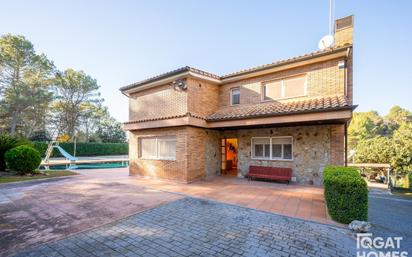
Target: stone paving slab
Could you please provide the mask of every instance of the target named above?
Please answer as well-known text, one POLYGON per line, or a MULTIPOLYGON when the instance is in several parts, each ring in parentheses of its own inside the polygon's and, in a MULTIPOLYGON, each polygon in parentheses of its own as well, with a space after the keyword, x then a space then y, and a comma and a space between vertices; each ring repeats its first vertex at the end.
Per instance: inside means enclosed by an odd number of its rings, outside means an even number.
MULTIPOLYGON (((181 196, 135 185, 118 180, 108 180, 104 178, 84 176, 79 175, 69 179, 56 181, 39 181, 9 185, 0 185, 0 256, 7 256, 20 250, 52 240, 60 239, 76 233, 103 225, 158 205, 181 198, 181 196)), ((123 173, 117 176, 124 176, 123 173)))
POLYGON ((353 256, 356 243, 347 233, 345 229, 278 215, 247 208, 205 200, 187 197, 145 211, 116 222, 54 242, 19 253, 16 257, 29 256, 83 256, 215 256, 353 256))

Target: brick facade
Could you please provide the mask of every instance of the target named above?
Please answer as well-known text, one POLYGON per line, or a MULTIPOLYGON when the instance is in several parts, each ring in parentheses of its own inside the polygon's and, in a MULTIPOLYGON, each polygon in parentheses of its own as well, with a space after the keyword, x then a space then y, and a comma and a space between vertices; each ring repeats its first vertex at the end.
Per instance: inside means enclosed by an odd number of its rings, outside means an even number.
POLYGON ((188 104, 187 106, 188 99, 186 91, 178 89, 169 83, 161 86, 149 89, 133 94, 129 98, 129 120, 139 120, 152 119, 182 115, 186 114, 188 111, 188 104))
POLYGON ((331 125, 330 133, 331 135, 330 145, 331 153, 331 159, 330 163, 334 165, 341 165, 341 166, 345 165, 345 125, 343 124, 338 124, 334 125, 331 125))
POLYGON ((276 116, 246 119, 245 116, 236 117, 236 121, 215 121, 205 118, 225 108, 231 111, 246 105, 262 104, 262 83, 298 75, 306 74, 307 96, 276 101, 281 103, 327 96, 345 97, 352 108, 353 96, 353 53, 352 49, 353 17, 348 17, 337 21, 335 38, 336 46, 346 45, 346 47, 309 55, 292 64, 280 62, 282 67, 272 67, 266 71, 250 70, 221 77, 187 67, 180 70, 185 74, 178 74, 179 70, 171 72, 173 80, 161 76, 161 81, 141 82, 151 84, 145 89, 138 88, 134 91, 128 86, 129 94, 129 143, 130 174, 180 181, 186 183, 220 174, 221 165, 221 138, 238 138, 238 175, 242 176, 247 173, 250 165, 260 165, 292 168, 297 183, 321 185, 323 168, 328 164, 345 165, 345 122, 349 123, 353 109, 337 109, 336 104, 326 112, 315 108, 314 112, 308 113, 309 107, 304 107, 301 113, 294 112, 276 116), (293 136, 293 161, 255 160, 251 159, 251 137, 293 136), (167 136, 176 136, 176 160, 146 160, 138 157, 139 137, 167 136), (230 107, 230 88, 240 87, 240 105, 230 107), (179 88, 173 83, 178 78, 183 80, 188 88, 179 88))
POLYGON ((220 172, 220 136, 217 131, 187 126, 182 127, 164 128, 131 131, 129 134, 129 142, 130 174, 151 177, 168 180, 173 180, 183 182, 191 182, 202 178, 214 176, 220 172), (139 138, 150 137, 161 137, 163 136, 176 136, 176 160, 153 160, 141 159, 138 154, 139 144, 139 138))
POLYGON ((230 106, 230 89, 236 87, 240 87, 240 104, 232 108, 234 108, 249 104, 258 104, 262 102, 262 83, 269 81, 276 80, 288 77, 305 74, 306 75, 307 91, 307 96, 282 100, 278 102, 284 102, 314 97, 333 95, 345 95, 345 73, 344 69, 339 69, 338 65, 339 59, 329 61, 308 65, 297 68, 274 73, 267 75, 239 81, 223 85, 221 87, 219 95, 219 108, 230 106))
POLYGON ((344 125, 314 125, 311 126, 275 127, 251 129, 242 129, 222 131, 205 129, 187 126, 183 127, 143 130, 130 132, 130 146, 129 152, 130 160, 130 174, 151 177, 188 183, 201 179, 208 178, 220 174, 221 162, 221 138, 238 138, 238 176, 244 176, 248 171, 250 165, 255 165, 292 168, 296 183, 322 185, 323 168, 328 164, 343 165, 344 149, 343 145, 344 125), (293 161, 257 160, 251 158, 251 137, 275 137, 278 136, 293 136, 293 161), (143 160, 138 157, 139 137, 164 136, 172 136, 176 136, 177 141, 176 154, 176 160, 143 160))

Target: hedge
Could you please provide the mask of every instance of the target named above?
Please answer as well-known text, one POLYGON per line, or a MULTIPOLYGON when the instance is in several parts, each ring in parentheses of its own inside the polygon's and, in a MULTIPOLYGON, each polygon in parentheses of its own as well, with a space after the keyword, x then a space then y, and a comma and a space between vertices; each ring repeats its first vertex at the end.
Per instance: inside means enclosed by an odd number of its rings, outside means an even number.
MULTIPOLYGON (((128 155, 128 143, 76 143, 76 156, 89 156, 110 155, 128 155)), ((33 145, 41 154, 44 158, 48 145, 48 142, 33 142, 33 145)), ((74 145, 73 143, 60 143, 59 145, 68 153, 73 155, 74 145)), ((52 157, 61 157, 60 152, 56 149, 54 149, 52 157)))
POLYGON ((338 222, 347 224, 354 220, 361 220, 366 221, 368 217, 368 193, 367 184, 361 176, 356 168, 349 167, 329 166, 324 169, 324 193, 327 206, 329 213, 333 220, 338 222))

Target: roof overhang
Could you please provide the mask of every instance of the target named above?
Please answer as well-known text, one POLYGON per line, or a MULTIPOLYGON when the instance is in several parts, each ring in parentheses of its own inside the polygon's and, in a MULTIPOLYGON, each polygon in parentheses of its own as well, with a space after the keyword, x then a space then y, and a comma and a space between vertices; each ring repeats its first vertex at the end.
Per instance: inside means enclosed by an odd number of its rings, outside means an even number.
POLYGON ((192 126, 213 129, 248 128, 263 126, 283 126, 287 125, 289 126, 307 124, 319 124, 342 123, 349 121, 352 117, 352 109, 345 109, 341 110, 307 113, 293 114, 266 117, 259 117, 255 118, 231 120, 217 121, 207 121, 203 119, 186 115, 180 117, 139 122, 128 122, 124 123, 123 128, 129 131, 145 129, 170 127, 185 126, 192 126))
POLYGON ((219 84, 222 82, 218 79, 217 79, 190 71, 182 71, 182 72, 169 76, 149 82, 148 83, 133 87, 129 88, 125 87, 126 89, 121 88, 120 91, 127 96, 130 97, 130 94, 136 93, 144 90, 158 86, 167 84, 180 79, 188 78, 192 78, 204 81, 210 82, 215 84, 219 84))
POLYGON ((264 75, 272 73, 290 69, 307 65, 320 62, 341 58, 346 58, 348 55, 348 51, 352 48, 351 44, 337 49, 332 49, 305 55, 276 63, 262 66, 263 67, 254 68, 221 77, 222 83, 229 83, 241 80, 264 75))
POLYGON ((285 124, 301 124, 305 123, 318 124, 334 122, 346 122, 352 118, 352 110, 346 109, 347 110, 330 111, 326 112, 322 112, 299 114, 287 115, 268 117, 246 119, 232 120, 220 121, 208 122, 208 128, 227 128, 234 127, 238 128, 245 127, 257 126, 268 125, 273 125, 275 126, 285 124))

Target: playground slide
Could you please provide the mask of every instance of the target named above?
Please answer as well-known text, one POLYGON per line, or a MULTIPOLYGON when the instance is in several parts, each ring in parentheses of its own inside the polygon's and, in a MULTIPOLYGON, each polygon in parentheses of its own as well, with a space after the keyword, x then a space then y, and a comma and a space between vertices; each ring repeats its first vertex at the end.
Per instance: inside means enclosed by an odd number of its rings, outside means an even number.
POLYGON ((77 159, 77 158, 71 155, 67 152, 61 147, 59 146, 55 146, 65 158, 71 161, 76 161, 77 159))

